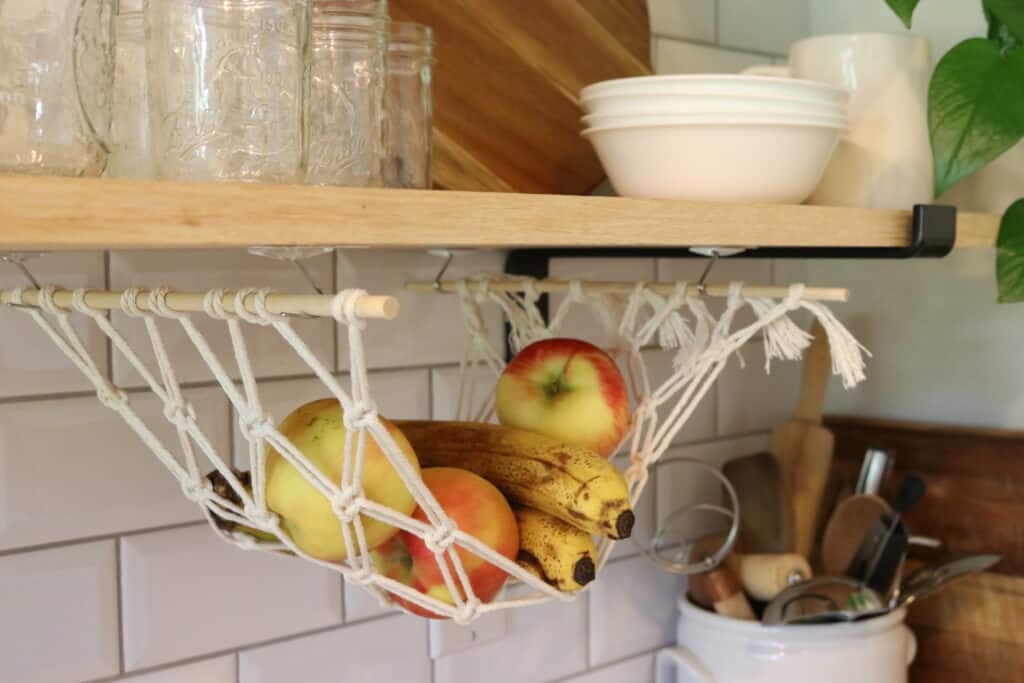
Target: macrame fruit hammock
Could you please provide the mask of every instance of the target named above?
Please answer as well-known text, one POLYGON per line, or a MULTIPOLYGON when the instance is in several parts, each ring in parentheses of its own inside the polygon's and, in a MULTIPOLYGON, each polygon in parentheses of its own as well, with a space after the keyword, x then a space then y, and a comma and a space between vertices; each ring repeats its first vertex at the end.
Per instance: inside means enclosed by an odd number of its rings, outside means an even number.
POLYGON ((668 285, 536 281, 497 275, 490 279, 411 284, 409 288, 457 295, 467 334, 457 409, 459 419, 475 424, 390 423, 379 415, 371 394, 363 337, 366 319, 395 317, 396 300, 349 289, 334 295, 283 295, 260 289, 181 294, 164 289, 105 292, 49 288, 0 290, 0 302, 28 314, 93 385, 101 403, 118 413, 180 484, 183 494, 202 508, 210 524, 223 539, 244 549, 287 553, 338 572, 388 602, 396 601, 415 612, 470 622, 485 612, 555 600, 573 600, 608 558, 617 537, 626 535, 631 517, 626 514, 643 492, 650 467, 666 450, 732 356, 759 334, 768 359, 798 360, 811 338, 789 318, 796 311, 807 310, 824 328, 832 350, 833 370, 849 388, 863 379, 863 349, 820 300, 830 298, 800 284, 785 288, 745 288, 740 282, 716 289, 725 299, 724 312, 716 318, 704 303, 713 288, 683 283, 668 285), (459 440, 476 444, 481 452, 510 457, 527 448, 540 461, 552 454, 548 437, 519 433, 510 445, 500 428, 482 425, 494 417, 493 391, 481 402, 472 394, 482 371, 497 379, 505 366, 505 354, 490 343, 483 308, 498 305, 510 326, 509 343, 514 352, 536 341, 557 336, 572 308, 588 308, 608 333, 607 349, 623 369, 631 395, 631 424, 620 450, 630 458, 623 474, 608 475, 609 461, 581 457, 561 467, 578 468, 577 477, 612 483, 586 491, 615 513, 587 513, 573 526, 549 513, 569 504, 556 501, 546 510, 518 510, 521 543, 556 532, 569 553, 592 546, 591 533, 600 534, 592 567, 578 566, 560 581, 544 580, 543 568, 516 560, 516 549, 500 552, 456 524, 421 475, 409 442, 422 444, 422 459, 463 457, 467 470, 485 467, 467 451, 437 455, 459 440), (273 327, 322 383, 326 401, 303 408, 308 413, 291 418, 335 420, 334 468, 325 467, 295 429, 265 412, 246 346, 245 331, 250 325, 273 327), (167 319, 180 326, 235 409, 241 433, 249 445, 247 469, 233 470, 231 453, 219 453, 197 422, 195 410, 184 396, 156 320, 167 319), (176 428, 177 443, 164 443, 133 408, 131 397, 109 381, 89 353, 71 320, 82 315, 98 327, 164 405, 163 417, 176 428), (303 504, 327 510, 344 551, 334 558, 298 541, 296 521, 272 510, 267 497, 276 495, 266 473, 283 463, 301 485, 303 504), (420 540, 436 566, 443 590, 419 589, 377 566, 373 557, 387 551, 395 530, 420 540), (290 323, 294 316, 334 319, 345 328, 350 369, 345 384, 320 362, 290 323), (145 364, 106 315, 112 309, 142 321, 155 363, 145 364), (489 565, 504 584, 506 574, 523 585, 496 595, 478 595, 466 565, 489 565), (672 375, 652 386, 640 353, 653 345, 676 352, 672 375), (232 358, 219 358, 193 320, 198 316, 221 321, 231 342, 232 358), (383 501, 369 492, 384 458, 404 487, 397 500, 383 501), (564 290, 564 299, 547 322, 537 306, 542 293, 564 290), (753 314, 753 322, 733 330, 737 314, 745 308, 753 314))

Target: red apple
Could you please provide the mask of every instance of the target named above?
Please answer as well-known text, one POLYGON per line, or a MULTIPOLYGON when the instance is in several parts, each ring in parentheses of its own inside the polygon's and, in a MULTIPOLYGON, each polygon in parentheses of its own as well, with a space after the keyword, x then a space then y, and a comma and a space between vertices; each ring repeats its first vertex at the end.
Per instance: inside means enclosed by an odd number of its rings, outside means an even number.
POLYGON ((568 444, 588 447, 603 457, 611 456, 626 435, 630 422, 628 391, 621 372, 612 358, 600 348, 581 340, 561 338, 539 341, 523 349, 508 365, 497 383, 496 394, 496 411, 502 425, 547 435, 568 444))
MULTIPOLYGON (((469 471, 455 468, 428 468, 421 471, 423 481, 458 528, 472 535, 507 558, 514 560, 519 549, 519 533, 515 515, 505 498, 493 484, 469 471)), ((436 558, 423 540, 414 534, 402 530, 399 535, 373 551, 374 562, 383 574, 449 604, 455 604, 436 558)), ((476 596, 484 603, 492 601, 507 579, 507 573, 470 551, 454 544, 476 596)), ((421 616, 438 619, 446 618, 394 594, 395 601, 409 611, 421 616)), ((426 523, 427 517, 418 507, 412 516, 426 523)), ((452 575, 457 578, 450 559, 445 558, 452 575)))

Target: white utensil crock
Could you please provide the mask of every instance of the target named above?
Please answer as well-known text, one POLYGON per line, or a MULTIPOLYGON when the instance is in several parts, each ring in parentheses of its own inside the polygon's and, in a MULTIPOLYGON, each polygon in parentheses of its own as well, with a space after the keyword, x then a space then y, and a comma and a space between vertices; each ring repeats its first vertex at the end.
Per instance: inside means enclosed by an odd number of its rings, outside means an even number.
POLYGON ((794 43, 790 49, 788 67, 759 66, 749 69, 744 73, 762 75, 782 75, 822 82, 844 88, 851 93, 849 108, 850 126, 848 134, 840 144, 821 183, 809 201, 813 204, 907 209, 915 204, 931 202, 934 198, 934 171, 927 124, 927 95, 931 70, 930 45, 926 39, 908 34, 863 33, 815 36, 794 43))
POLYGON ((907 668, 916 655, 916 638, 904 624, 905 610, 897 610, 885 616, 854 623, 766 627, 756 622, 748 622, 723 617, 696 607, 684 598, 679 601, 678 646, 661 650, 657 655, 656 683, 671 683, 674 671, 676 683, 819 683, 907 683, 907 668))

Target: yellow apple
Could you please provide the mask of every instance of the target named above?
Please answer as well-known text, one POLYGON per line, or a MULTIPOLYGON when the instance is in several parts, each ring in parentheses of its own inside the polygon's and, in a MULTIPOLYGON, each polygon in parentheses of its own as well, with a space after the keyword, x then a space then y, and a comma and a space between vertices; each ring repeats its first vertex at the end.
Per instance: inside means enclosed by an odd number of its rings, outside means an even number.
MULTIPOLYGON (((346 558, 349 551, 345 543, 340 522, 329 501, 289 462, 268 444, 266 466, 266 505, 281 517, 283 529, 301 550, 312 556, 325 561, 339 561, 346 558)), ((332 482, 339 485, 341 480, 346 431, 341 407, 336 399, 322 399, 302 406, 289 415, 278 428, 311 463, 332 482)), ((361 482, 367 499, 408 515, 416 508, 415 500, 373 438, 368 435, 361 482)), ((395 527, 360 514, 369 548, 374 548, 390 539, 398 531, 395 527)), ((397 427, 382 418, 384 424, 408 461, 419 472, 419 464, 413 448, 397 427)))
POLYGON ((568 444, 587 447, 604 457, 610 456, 617 448, 629 429, 630 420, 628 392, 622 374, 611 357, 598 347, 580 340, 560 338, 539 341, 523 349, 508 365, 499 379, 496 389, 496 411, 501 424, 546 435, 568 444))

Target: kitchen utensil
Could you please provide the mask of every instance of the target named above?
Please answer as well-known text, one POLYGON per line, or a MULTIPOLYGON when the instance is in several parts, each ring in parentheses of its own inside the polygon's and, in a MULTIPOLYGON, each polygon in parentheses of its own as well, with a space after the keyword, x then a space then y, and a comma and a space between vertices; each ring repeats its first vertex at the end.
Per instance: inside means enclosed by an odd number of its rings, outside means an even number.
MULTIPOLYGON (((744 590, 749 596, 762 601, 768 601, 789 585, 811 578, 813 573, 806 559, 797 554, 745 554, 733 550, 723 559, 723 564, 733 571, 738 578, 744 590)), ((690 553, 689 559, 694 562, 704 560, 724 545, 725 540, 723 536, 708 536, 695 543, 690 553)), ((698 600, 699 604, 707 606, 705 601, 698 600)))
POLYGON ((796 125, 818 125, 846 127, 845 117, 833 114, 828 115, 750 112, 708 111, 707 112, 656 114, 592 114, 581 116, 581 122, 585 129, 626 126, 675 125, 717 123, 730 124, 757 124, 762 123, 796 125))
POLYGON ((754 621, 755 616, 738 577, 729 566, 722 565, 706 572, 695 574, 689 577, 689 590, 699 604, 711 607, 718 614, 735 619, 754 621))
POLYGON ((784 500, 783 515, 786 530, 787 548, 807 557, 812 549, 819 508, 826 487, 834 443, 832 433, 821 425, 822 407, 831 367, 831 358, 828 340, 823 328, 816 324, 811 331, 813 340, 804 357, 804 371, 800 397, 793 418, 775 428, 772 438, 772 453, 779 463, 784 500))
POLYGON ((778 464, 768 451, 734 459, 724 464, 722 471, 735 490, 742 510, 737 547, 742 553, 779 553, 784 551, 781 513, 781 494, 778 464))
POLYGON ((855 494, 863 494, 876 495, 880 489, 882 481, 892 469, 892 461, 887 451, 883 449, 871 447, 866 452, 855 490, 855 494))
POLYGON ((694 74, 690 75, 666 75, 625 78, 594 83, 581 90, 581 101, 588 102, 607 95, 626 95, 636 97, 644 97, 650 95, 714 95, 766 97, 812 103, 825 103, 837 106, 847 103, 849 96, 845 90, 826 84, 807 80, 790 78, 768 78, 759 76, 694 74))
POLYGON ((43 2, 20 0, 0 0, 0 173, 73 176, 96 176, 103 172, 108 152, 114 53, 113 26, 115 0, 50 0, 43 2))
POLYGON ((1019 527, 1024 497, 1024 431, 863 418, 830 416, 826 422, 836 435, 836 456, 833 467, 837 481, 855 482, 865 448, 875 444, 898 454, 894 475, 882 484, 882 492, 891 497, 906 471, 916 471, 926 478, 929 488, 927 503, 912 508, 903 518, 914 534, 942 539, 941 552, 917 546, 912 551, 913 560, 930 564, 944 561, 945 557, 993 552, 1005 557, 996 569, 957 584, 914 606, 908 619, 912 626, 925 629, 933 646, 921 649, 916 666, 920 680, 999 680, 1011 683, 1021 666, 1008 666, 1007 653, 1013 653, 1010 661, 1017 665, 1024 631, 1024 550, 1019 527))
POLYGON ((430 189, 431 185, 432 105, 431 92, 431 74, 433 66, 433 34, 429 27, 409 22, 394 22, 391 26, 388 54, 387 118, 388 122, 385 175, 386 186, 392 187, 430 189))
POLYGON ((165 179, 196 181, 302 182, 306 169, 305 112, 307 83, 309 21, 308 2, 288 0, 177 0, 148 0, 145 5, 146 45, 151 128, 157 175, 165 179))
POLYGON ((697 683, 832 683, 906 683, 908 666, 916 655, 916 639, 903 623, 906 612, 901 610, 867 621, 833 624, 766 626, 759 623, 726 618, 699 608, 683 598, 678 601, 680 615, 677 630, 677 645, 661 650, 657 655, 655 680, 659 683, 681 680, 697 683))
POLYGON ((311 74, 309 90, 308 167, 305 179, 307 184, 367 187, 382 186, 384 182, 385 144, 384 130, 388 28, 389 20, 372 10, 368 13, 340 12, 318 12, 312 23, 311 74))
POLYGON ((1001 561, 1002 556, 997 554, 981 554, 962 557, 941 564, 922 567, 909 574, 901 583, 900 592, 894 607, 908 606, 943 589, 951 583, 965 577, 985 571, 1001 561))
POLYGON ((433 28, 437 61, 433 71, 433 181, 440 189, 587 195, 607 177, 589 143, 578 136, 579 109, 574 96, 586 84, 607 79, 651 73, 651 27, 646 0, 616 0, 612 2, 511 2, 507 0, 475 0, 455 4, 433 0, 390 0, 391 15, 397 20, 413 21, 433 28))
POLYGON ((748 95, 670 94, 648 94, 644 95, 610 94, 581 99, 581 105, 587 114, 606 115, 693 114, 707 112, 758 113, 834 116, 846 117, 846 108, 844 102, 806 101, 748 95))
POLYGON ((811 197, 811 203, 833 206, 857 206, 883 208, 898 208, 931 202, 934 196, 933 165, 927 125, 928 84, 932 67, 929 42, 923 38, 908 34, 856 33, 810 37, 790 46, 788 67, 756 67, 746 72, 806 78, 844 88, 851 93, 849 109, 851 125, 820 185, 811 197))
POLYGON ((794 584, 783 590, 768 604, 762 616, 762 622, 766 625, 849 622, 855 620, 860 613, 880 609, 886 604, 881 595, 858 581, 847 577, 818 577, 794 584))
POLYGON ((800 203, 811 193, 833 151, 841 131, 839 125, 723 122, 617 126, 585 130, 582 135, 593 144, 615 190, 622 196, 734 202, 800 203))
POLYGON ((846 575, 857 578, 865 585, 888 597, 896 581, 906 555, 909 535, 903 527, 901 533, 895 533, 901 526, 900 521, 902 514, 924 496, 926 489, 925 481, 917 475, 909 475, 904 479, 899 492, 892 505, 892 513, 878 520, 874 532, 869 535, 846 571, 846 575))
POLYGON ((874 528, 879 519, 891 512, 891 506, 879 496, 862 494, 848 497, 837 506, 825 528, 822 538, 820 558, 823 574, 829 576, 842 576, 865 540, 874 528))

